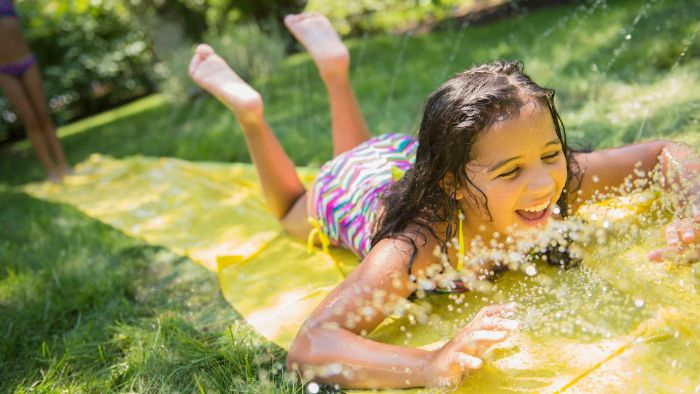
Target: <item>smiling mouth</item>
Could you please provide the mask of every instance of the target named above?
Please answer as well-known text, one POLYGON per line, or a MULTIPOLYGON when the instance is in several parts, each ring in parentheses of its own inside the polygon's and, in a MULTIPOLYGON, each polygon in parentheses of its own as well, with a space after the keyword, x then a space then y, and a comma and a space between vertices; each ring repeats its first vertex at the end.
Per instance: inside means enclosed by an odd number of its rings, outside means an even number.
POLYGON ((515 211, 517 215, 527 222, 533 222, 534 225, 546 218, 551 211, 551 201, 547 201, 547 202, 537 206, 534 206, 530 208, 517 210, 515 211))

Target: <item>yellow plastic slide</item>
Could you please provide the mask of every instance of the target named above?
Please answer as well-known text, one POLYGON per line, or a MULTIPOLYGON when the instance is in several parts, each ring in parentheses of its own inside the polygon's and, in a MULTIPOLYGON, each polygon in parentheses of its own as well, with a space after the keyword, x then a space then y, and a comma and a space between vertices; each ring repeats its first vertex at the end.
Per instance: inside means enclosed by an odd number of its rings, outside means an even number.
MULTIPOLYGON (((538 263, 536 273, 507 272, 494 280, 494 291, 488 294, 475 292, 458 295, 434 295, 412 303, 401 316, 393 316, 368 336, 380 341, 411 346, 435 346, 453 336, 483 305, 513 300, 520 303, 522 328, 512 339, 490 352, 483 368, 465 379, 458 392, 592 392, 700 392, 700 283, 692 274, 689 266, 680 264, 652 264, 645 260, 646 251, 661 244, 660 227, 641 227, 634 235, 617 236, 614 232, 604 233, 602 245, 589 250, 581 266, 566 271, 538 263)), ((304 240, 289 239, 266 209, 254 169, 251 165, 185 162, 180 160, 134 157, 118 160, 96 154, 76 168, 76 174, 59 185, 45 183, 29 185, 25 190, 33 196, 76 206, 79 210, 128 234, 186 255, 218 274, 224 297, 260 334, 286 349, 307 315, 358 263, 351 253, 332 249, 332 257, 320 252, 308 254, 304 240)), ((596 218, 612 213, 611 220, 637 220, 645 214, 638 210, 640 201, 624 200, 597 206, 596 218)), ((305 183, 313 181, 314 169, 298 169, 305 183)))

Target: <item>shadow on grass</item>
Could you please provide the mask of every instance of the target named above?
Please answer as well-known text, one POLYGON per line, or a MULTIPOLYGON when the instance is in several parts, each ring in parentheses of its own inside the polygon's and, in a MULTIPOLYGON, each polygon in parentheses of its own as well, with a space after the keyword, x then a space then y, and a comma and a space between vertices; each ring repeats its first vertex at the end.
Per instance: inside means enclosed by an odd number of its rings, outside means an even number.
POLYGON ((216 277, 190 260, 161 247, 144 244, 88 217, 69 206, 37 200, 24 194, 0 190, 0 226, 4 232, 0 247, 0 392, 32 390, 46 391, 91 392, 131 391, 148 392, 191 392, 199 389, 242 392, 271 388, 276 392, 298 392, 300 388, 284 380, 284 352, 260 339, 222 298, 216 277))

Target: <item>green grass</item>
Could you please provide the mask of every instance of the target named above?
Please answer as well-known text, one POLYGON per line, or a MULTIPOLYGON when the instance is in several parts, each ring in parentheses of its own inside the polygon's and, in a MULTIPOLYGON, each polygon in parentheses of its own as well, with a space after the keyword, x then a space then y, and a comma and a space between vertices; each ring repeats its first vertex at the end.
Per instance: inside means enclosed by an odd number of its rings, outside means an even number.
MULTIPOLYGON (((143 244, 89 218, 70 207, 37 200, 17 191, 14 186, 42 179, 43 173, 25 142, 0 152, 0 392, 103 392, 110 391, 169 392, 173 391, 300 392, 300 387, 287 383, 280 371, 285 354, 256 335, 222 298, 215 276, 189 260, 158 247, 143 244)), ((352 77, 359 101, 374 133, 391 131, 414 132, 427 94, 449 75, 473 64, 503 58, 525 60, 526 69, 536 81, 556 89, 560 110, 573 142, 603 147, 652 138, 673 138, 698 144, 700 112, 700 34, 697 30, 700 10, 693 1, 628 1, 602 7, 560 6, 487 26, 426 34, 380 35, 348 42, 353 58, 352 77)), ((61 129, 61 135, 70 160, 76 164, 95 152, 121 157, 138 154, 206 161, 250 161, 240 130, 226 109, 210 97, 200 96, 184 106, 171 105, 156 96, 61 129)), ((299 165, 320 165, 331 156, 330 123, 325 94, 312 62, 305 54, 290 56, 270 78, 252 81, 265 97, 268 120, 294 161, 299 165)))
POLYGON ((260 392, 276 388, 294 392, 295 386, 287 383, 280 372, 284 355, 280 350, 262 341, 221 297, 215 275, 193 262, 166 249, 136 241, 111 228, 85 216, 72 207, 38 200, 21 193, 3 190, 0 195, 0 227, 4 232, 0 247, 0 356, 0 391, 81 392, 133 391, 148 392, 198 391, 197 384, 209 391, 260 392))

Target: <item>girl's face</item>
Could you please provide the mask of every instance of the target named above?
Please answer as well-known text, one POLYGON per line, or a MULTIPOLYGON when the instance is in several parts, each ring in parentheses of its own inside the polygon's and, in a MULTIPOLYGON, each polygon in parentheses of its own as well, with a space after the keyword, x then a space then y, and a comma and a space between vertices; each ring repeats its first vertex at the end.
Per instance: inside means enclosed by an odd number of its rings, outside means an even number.
POLYGON ((483 199, 481 193, 472 186, 468 186, 469 192, 461 192, 463 198, 460 203, 470 229, 473 231, 484 225, 486 237, 496 231, 502 234, 516 228, 530 228, 540 226, 551 217, 556 202, 560 196, 567 180, 567 165, 562 149, 561 142, 557 136, 550 112, 534 100, 522 107, 518 116, 496 123, 481 135, 475 144, 475 158, 467 166, 467 174, 477 188, 484 193, 487 199, 487 204, 492 220, 483 209, 483 199), (478 202, 473 199, 471 195, 477 196, 478 202))

